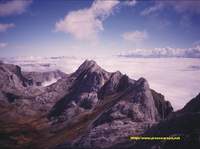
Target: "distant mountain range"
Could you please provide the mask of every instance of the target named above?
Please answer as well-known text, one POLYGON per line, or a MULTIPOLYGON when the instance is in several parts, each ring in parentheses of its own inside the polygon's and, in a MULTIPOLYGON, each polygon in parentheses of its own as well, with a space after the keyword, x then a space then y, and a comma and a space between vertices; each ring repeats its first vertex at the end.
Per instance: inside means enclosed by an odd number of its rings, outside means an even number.
POLYGON ((115 148, 124 149, 165 149, 190 148, 197 149, 200 145, 200 94, 189 102, 184 108, 178 111, 174 112, 170 102, 165 100, 163 95, 150 88, 146 78, 141 78, 137 80, 132 79, 118 71, 116 72, 108 72, 97 65, 95 61, 91 60, 86 60, 76 71, 70 74, 66 74, 58 70, 46 72, 22 72, 20 67, 12 64, 0 63, 0 148, 4 149, 98 149, 110 149, 115 148), (181 136, 182 139, 178 142, 162 141, 137 141, 129 140, 129 136, 141 136, 139 135, 150 136, 181 136))

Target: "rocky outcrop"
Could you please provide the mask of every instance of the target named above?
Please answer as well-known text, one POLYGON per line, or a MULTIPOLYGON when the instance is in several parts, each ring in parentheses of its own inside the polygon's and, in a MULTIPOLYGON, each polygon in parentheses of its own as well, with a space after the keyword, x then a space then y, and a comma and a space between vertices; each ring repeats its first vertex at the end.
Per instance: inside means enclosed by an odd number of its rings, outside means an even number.
POLYGON ((22 75, 21 68, 19 66, 11 65, 13 64, 8 64, 0 63, 0 72, 1 76, 0 81, 0 85, 1 89, 4 89, 5 87, 5 90, 9 88, 20 88, 20 89, 27 86, 32 84, 31 80, 29 80, 22 75))
POLYGON ((178 136, 182 139, 175 141, 169 141, 165 140, 159 141, 125 141, 122 143, 112 147, 111 149, 113 148, 118 149, 124 148, 125 149, 146 149, 147 147, 150 149, 176 149, 178 148, 183 149, 187 149, 189 148, 194 149, 198 149, 200 145, 200 126, 200 116, 199 112, 198 112, 200 108, 199 101, 199 94, 184 106, 184 108, 176 112, 172 113, 171 114, 168 118, 160 122, 156 125, 152 127, 142 134, 142 136, 172 137, 178 136))
POLYGON ((73 86, 71 92, 56 104, 50 114, 50 117, 61 117, 63 121, 67 121, 76 116, 86 111, 90 110, 90 112, 96 114, 94 118, 91 116, 88 117, 88 126, 84 128, 87 131, 83 133, 83 138, 79 135, 73 143, 75 147, 86 148, 107 148, 117 143, 121 142, 129 136, 134 134, 137 135, 141 134, 147 129, 158 122, 159 120, 167 117, 173 110, 169 102, 165 101, 162 95, 150 89, 148 83, 143 77, 138 80, 131 80, 128 76, 124 75, 119 72, 109 73, 102 69, 93 61, 85 61, 79 68, 72 76, 76 78, 73 86), (76 95, 83 95, 81 97, 76 95), (61 109, 65 109, 62 112, 61 109), (76 86, 78 83, 78 87, 76 86), (95 78, 97 79, 90 79, 95 78))
MULTIPOLYGON (((82 137, 78 143, 78 147, 91 148, 108 148, 115 144, 126 140, 129 136, 134 135, 139 135, 143 133, 147 129, 157 122, 159 119, 159 115, 156 108, 152 94, 147 81, 143 78, 140 79, 131 84, 128 85, 123 94, 119 99, 115 100, 112 106, 107 109, 99 115, 97 119, 93 122, 91 127, 88 133, 82 137)), ((109 100, 105 98, 104 100, 109 100)))
POLYGON ((108 80, 111 74, 107 72, 98 66, 95 61, 89 61, 87 60, 77 69, 78 70, 69 76, 75 79, 74 80, 68 94, 67 94, 57 103, 55 105, 49 115, 49 117, 59 118, 61 121, 65 120, 70 119, 74 116, 81 113, 84 110, 89 110, 93 108, 94 108, 98 101, 98 93, 101 88, 108 80))
POLYGON ((166 119, 169 115, 170 114, 172 113, 173 109, 173 108, 170 102, 165 100, 164 96, 162 94, 155 92, 157 91, 151 90, 155 105, 158 111, 159 115, 161 119, 166 119))
MULTIPOLYGON (((18 127, 17 137, 13 140, 17 142, 21 141, 21 124, 28 126, 25 130, 29 133, 31 126, 31 133, 34 129, 34 137, 28 133, 22 135, 28 141, 20 146, 33 146, 37 149, 52 148, 60 144, 65 147, 80 148, 109 148, 116 144, 123 142, 131 135, 140 135, 160 121, 165 119, 172 113, 173 109, 170 103, 164 99, 164 96, 151 89, 146 79, 142 78, 134 80, 123 74, 118 71, 112 73, 108 72, 103 69, 93 61, 86 60, 74 73, 67 75, 59 71, 49 72, 21 72, 20 67, 13 65, 0 63, 0 70, 1 84, 0 93, 0 107, 0 125, 10 127, 11 122, 18 127), (43 82, 52 80, 50 78, 56 78, 56 82, 48 86, 42 85, 43 82), (5 117, 10 120, 5 122, 5 117), (38 139, 39 136, 43 136, 38 139)), ((11 138, 16 132, 9 131, 11 138)), ((3 133, 7 135, 8 132, 0 129, 3 133)))
MULTIPOLYGON (((64 90, 69 86, 68 80, 71 80, 67 78, 57 82, 55 85, 47 86, 48 87, 36 86, 34 84, 34 80, 30 78, 27 77, 24 72, 22 72, 20 67, 15 65, 1 63, 0 66, 0 103, 1 107, 0 112, 2 112, 2 118, 6 117, 12 121, 16 121, 26 119, 25 117, 31 118, 37 116, 42 115, 46 115, 44 114, 50 111, 50 110, 57 101, 58 100, 62 97, 65 92, 64 90), (9 112, 4 112, 7 111, 9 112)), ((43 75, 40 73, 38 73, 45 77, 45 74, 49 74, 48 72, 43 75)))
POLYGON ((192 112, 196 112, 194 113, 199 112, 200 112, 200 92, 198 95, 185 105, 183 109, 180 111, 185 113, 186 111, 187 113, 192 112))
POLYGON ((114 93, 118 92, 123 91, 136 81, 134 80, 132 80, 128 78, 128 76, 121 74, 122 73, 118 71, 116 72, 115 72, 111 74, 109 79, 103 86, 98 93, 99 98, 102 99, 106 96, 111 95, 114 93))

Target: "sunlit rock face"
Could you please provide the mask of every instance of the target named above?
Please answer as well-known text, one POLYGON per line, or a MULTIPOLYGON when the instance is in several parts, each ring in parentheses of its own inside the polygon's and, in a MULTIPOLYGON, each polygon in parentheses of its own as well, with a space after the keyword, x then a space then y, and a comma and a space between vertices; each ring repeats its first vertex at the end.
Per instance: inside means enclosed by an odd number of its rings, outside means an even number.
POLYGON ((191 148, 194 149, 198 149, 200 145, 200 139, 199 141, 200 136, 199 127, 200 123, 200 119, 199 108, 200 110, 199 100, 200 94, 198 94, 198 95, 189 101, 181 110, 171 113, 169 117, 166 119, 162 121, 150 128, 141 135, 146 136, 152 136, 153 137, 157 136, 164 137, 162 136, 176 137, 180 137, 180 140, 172 141, 167 140, 157 141, 135 141, 137 142, 131 141, 124 141, 123 143, 112 146, 110 149, 122 149, 120 148, 129 149, 146 149, 147 147, 150 149, 174 149, 178 148, 185 149, 191 148))
MULTIPOLYGON (((126 138, 132 135, 139 135, 143 133, 147 129, 160 120, 160 116, 155 105, 153 97, 147 81, 143 78, 138 79, 140 80, 134 81, 130 81, 127 85, 124 91, 123 95, 114 101, 112 107, 110 107, 101 113, 99 117, 94 121, 87 135, 80 139, 80 141, 78 145, 87 148, 98 148, 96 147, 106 148, 110 147, 115 144, 121 142, 126 138)), ((109 100, 105 98, 104 100, 109 100)), ((117 94, 117 92, 114 93, 117 94)))
POLYGON ((76 116, 77 113, 79 114, 84 110, 90 110, 94 108, 98 101, 98 97, 97 96, 98 92, 100 89, 109 78, 111 74, 107 72, 98 66, 95 61, 90 61, 86 60, 75 72, 70 75, 71 78, 73 78, 73 82, 68 94, 67 94, 57 103, 56 104, 52 110, 49 115, 49 117, 58 118, 62 120, 62 121, 67 119, 68 120, 73 117, 76 116), (76 112, 78 113, 74 112, 72 111, 78 111, 76 112))
MULTIPOLYGON (((26 128, 22 128, 17 125, 22 124, 30 125, 37 133, 24 135, 30 140, 22 145, 34 144, 35 148, 52 148, 62 146, 76 148, 109 148, 114 145, 122 142, 132 135, 140 135, 154 125, 168 117, 172 113, 173 109, 168 101, 165 101, 164 96, 151 89, 146 79, 142 78, 135 80, 131 79, 127 76, 118 71, 114 72, 108 72, 100 67, 94 60, 86 60, 75 72, 68 75, 60 71, 40 72, 22 72, 19 66, 1 63, 0 72, 1 80, 0 103, 3 108, 1 109, 4 114, 0 116, 2 120, 7 117, 6 123, 16 123, 17 130, 24 129, 29 132, 30 130, 26 128), (41 134, 44 137, 38 140, 33 137, 41 134), (6 110, 9 106, 12 110, 6 110), (49 143, 45 143, 47 138, 49 143), (65 145, 66 141, 68 145, 65 145)), ((13 141, 20 141, 18 137, 13 141)))
POLYGON ((1 81, 0 84, 1 82, 1 88, 17 87, 22 88, 24 87, 32 84, 31 80, 26 79, 22 74, 21 69, 19 66, 17 66, 10 64, 6 64, 0 63, 1 79, 0 77, 1 81))

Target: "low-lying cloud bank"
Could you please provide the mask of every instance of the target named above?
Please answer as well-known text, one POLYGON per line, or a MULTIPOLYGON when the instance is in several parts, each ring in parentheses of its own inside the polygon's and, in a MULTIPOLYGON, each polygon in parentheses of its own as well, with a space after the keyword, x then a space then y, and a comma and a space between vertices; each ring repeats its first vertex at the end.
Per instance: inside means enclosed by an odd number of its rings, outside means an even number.
POLYGON ((130 58, 134 57, 147 58, 167 58, 172 57, 193 58, 200 58, 200 45, 197 45, 197 46, 190 48, 186 49, 176 48, 169 48, 171 47, 163 48, 145 49, 138 49, 127 51, 122 52, 117 56, 121 57, 125 57, 130 58))

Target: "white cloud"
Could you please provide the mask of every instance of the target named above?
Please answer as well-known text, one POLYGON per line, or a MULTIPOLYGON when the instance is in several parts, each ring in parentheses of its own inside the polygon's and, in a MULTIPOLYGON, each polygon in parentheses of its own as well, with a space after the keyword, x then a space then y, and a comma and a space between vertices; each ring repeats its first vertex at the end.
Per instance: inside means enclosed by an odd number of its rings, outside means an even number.
POLYGON ((31 4, 32 0, 9 0, 11 1, 0 2, 0 16, 8 16, 12 15, 21 14, 24 12, 25 12, 26 8, 31 4))
POLYGON ((155 5, 145 9, 141 12, 141 15, 145 16, 150 14, 156 11, 161 10, 164 6, 162 2, 157 2, 155 5))
POLYGON ((123 39, 131 42, 136 42, 134 43, 140 42, 148 38, 148 35, 146 31, 129 31, 131 32, 126 32, 122 34, 123 39))
POLYGON ((103 21, 109 16, 113 13, 113 9, 116 7, 119 2, 118 0, 108 1, 107 1, 95 0, 91 6, 91 7, 85 9, 81 9, 76 11, 72 11, 67 14, 64 19, 59 20, 61 21, 56 22, 55 29, 57 31, 59 31, 71 34, 73 36, 77 39, 81 40, 85 40, 96 38, 98 32, 104 30, 103 25, 103 21))
POLYGON ((0 43, 0 48, 4 48, 9 44, 6 43, 0 43))
POLYGON ((133 6, 138 2, 135 0, 127 0, 124 2, 126 4, 124 5, 133 6))
POLYGON ((173 8, 176 12, 181 13, 185 13, 189 14, 187 13, 194 14, 200 14, 200 1, 198 0, 193 0, 189 1, 189 0, 188 1, 184 0, 170 1, 165 1, 155 0, 155 4, 152 6, 145 9, 140 13, 143 15, 148 15, 155 12, 163 9, 169 7, 173 8))
POLYGON ((191 48, 184 49, 178 48, 169 48, 171 47, 163 48, 146 49, 137 49, 129 51, 125 51, 119 54, 120 57, 139 57, 152 58, 169 57, 177 57, 194 58, 200 58, 200 46, 198 45, 191 48))
POLYGON ((0 23, 0 32, 5 32, 9 29, 15 27, 15 24, 11 23, 7 24, 4 24, 0 23))

